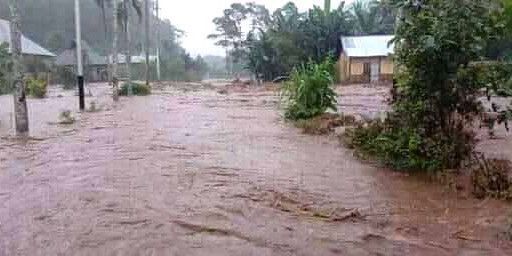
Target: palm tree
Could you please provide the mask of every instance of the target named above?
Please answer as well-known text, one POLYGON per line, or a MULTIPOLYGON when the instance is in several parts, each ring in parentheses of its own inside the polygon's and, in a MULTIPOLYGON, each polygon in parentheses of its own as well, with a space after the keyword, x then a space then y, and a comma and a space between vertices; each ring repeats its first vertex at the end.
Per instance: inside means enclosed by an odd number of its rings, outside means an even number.
POLYGON ((128 94, 130 97, 133 93, 132 89, 131 76, 131 45, 130 26, 129 22, 131 14, 131 8, 135 9, 136 12, 139 19, 140 24, 142 16, 142 11, 141 4, 139 0, 123 0, 119 3, 119 7, 118 22, 122 27, 125 34, 126 44, 126 61, 128 85, 128 94))
POLYGON ((18 13, 18 9, 17 0, 10 0, 9 4, 11 17, 10 26, 11 51, 12 67, 12 88, 14 88, 14 92, 13 97, 14 97, 15 119, 16 131, 18 135, 27 135, 29 131, 29 126, 28 113, 25 90, 24 69, 22 62, 22 37, 20 29, 20 23, 18 13))
MULTIPOLYGON (((108 4, 112 5, 112 0, 95 0, 96 4, 101 8, 103 21, 105 37, 106 42, 110 42, 110 38, 109 37, 107 21, 106 10, 108 4)), ((109 55, 110 50, 107 50, 106 58, 107 66, 108 81, 110 82, 112 81, 112 77, 111 66, 109 55)))
POLYGON ((376 34, 393 33, 393 28, 394 18, 392 8, 384 2, 380 2, 373 0, 368 2, 360 0, 352 4, 352 13, 355 25, 355 33, 359 35, 372 35, 376 34))
POLYGON ((326 13, 326 14, 330 13, 331 9, 331 0, 324 0, 324 9, 326 13))

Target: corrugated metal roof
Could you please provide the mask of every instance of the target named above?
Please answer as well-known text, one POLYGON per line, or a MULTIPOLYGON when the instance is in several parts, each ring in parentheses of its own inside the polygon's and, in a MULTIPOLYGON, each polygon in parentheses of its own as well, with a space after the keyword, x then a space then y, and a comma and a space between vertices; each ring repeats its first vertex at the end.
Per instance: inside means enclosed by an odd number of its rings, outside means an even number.
MULTIPOLYGON (((145 55, 143 54, 139 55, 132 55, 131 59, 131 63, 134 64, 140 64, 145 63, 145 55)), ((126 55, 122 54, 118 54, 118 62, 119 64, 123 64, 126 63, 126 55)), ((157 60, 155 59, 157 59, 155 55, 150 55, 149 57, 149 61, 152 62, 157 60)), ((111 56, 110 54, 109 59, 112 63, 112 55, 111 56)))
POLYGON ((393 35, 380 35, 376 36, 362 36, 342 37, 341 41, 345 54, 350 57, 368 57, 387 56, 393 53, 394 48, 393 44, 389 44, 394 37, 393 35))
MULTIPOLYGON (((23 54, 32 55, 55 57, 55 55, 41 46, 22 35, 22 52, 23 54)), ((10 43, 10 22, 6 20, 0 19, 0 43, 4 43, 5 42, 10 43)))
MULTIPOLYGON (((87 65, 107 65, 106 57, 102 56, 97 53, 84 41, 82 41, 82 47, 84 54, 84 63, 87 65)), ((64 51, 59 55, 55 61, 56 65, 63 66, 72 66, 76 65, 76 53, 74 48, 71 48, 64 51)), ((145 63, 145 55, 133 55, 131 58, 131 64, 141 64, 145 63)), ((118 64, 126 64, 126 55, 122 54, 118 54, 118 64)), ((149 58, 151 62, 156 61, 156 56, 150 54, 149 58)), ((110 55, 109 60, 112 64, 112 55, 110 55)))

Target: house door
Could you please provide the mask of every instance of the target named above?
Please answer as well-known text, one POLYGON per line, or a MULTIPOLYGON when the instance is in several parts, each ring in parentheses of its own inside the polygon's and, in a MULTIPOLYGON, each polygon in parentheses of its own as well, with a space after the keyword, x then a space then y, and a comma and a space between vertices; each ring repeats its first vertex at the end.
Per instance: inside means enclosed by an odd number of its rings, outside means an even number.
POLYGON ((371 63, 368 62, 363 64, 363 74, 364 80, 361 82, 368 83, 371 81, 371 63))
POLYGON ((379 64, 377 63, 372 63, 370 69, 370 80, 373 84, 373 82, 378 82, 379 80, 379 64))

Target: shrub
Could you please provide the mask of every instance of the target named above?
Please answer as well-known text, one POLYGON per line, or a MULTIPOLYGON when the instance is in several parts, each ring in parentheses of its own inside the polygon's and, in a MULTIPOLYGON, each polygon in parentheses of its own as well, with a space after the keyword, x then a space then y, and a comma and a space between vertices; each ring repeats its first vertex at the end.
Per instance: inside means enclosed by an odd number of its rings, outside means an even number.
MULTIPOLYGON (((132 82, 131 84, 133 95, 142 96, 146 96, 151 94, 151 88, 143 84, 135 83, 132 82)), ((126 82, 122 84, 120 91, 120 96, 128 96, 128 85, 129 87, 130 83, 126 82)))
POLYGON ((346 136, 346 142, 349 147, 354 147, 367 154, 375 157, 386 165, 398 170, 438 170, 448 168, 455 168, 471 153, 475 142, 472 133, 465 131, 461 126, 459 130, 454 130, 449 137, 440 132, 436 134, 426 135, 424 130, 408 127, 398 115, 390 115, 385 121, 375 120, 347 131, 346 136))
POLYGON ((37 98, 42 98, 46 97, 47 91, 47 82, 43 80, 33 79, 31 78, 27 80, 26 85, 26 94, 37 98))
POLYGON ((283 100, 286 105, 285 110, 285 118, 292 120, 307 119, 314 117, 326 112, 328 109, 335 111, 337 110, 336 103, 337 105, 336 93, 332 87, 333 81, 331 73, 333 65, 329 58, 323 62, 319 64, 310 63, 306 65, 296 68, 291 74, 290 81, 284 83, 281 92, 283 100))

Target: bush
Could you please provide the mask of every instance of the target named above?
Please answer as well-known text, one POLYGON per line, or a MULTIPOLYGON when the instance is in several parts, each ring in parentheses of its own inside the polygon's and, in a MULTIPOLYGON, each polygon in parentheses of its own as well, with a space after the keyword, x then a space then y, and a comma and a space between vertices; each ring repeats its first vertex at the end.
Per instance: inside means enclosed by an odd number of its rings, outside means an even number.
POLYGON ((28 79, 26 83, 26 94, 37 98, 42 98, 46 97, 47 91, 47 82, 43 80, 33 79, 28 79))
MULTIPOLYGON (((146 96, 151 94, 151 88, 143 84, 135 83, 132 82, 131 84, 133 95, 140 96, 146 96)), ((120 96, 128 96, 128 85, 129 87, 130 83, 126 82, 122 84, 120 91, 120 96)))
POLYGON ((332 87, 333 81, 331 74, 333 63, 328 59, 319 64, 310 63, 304 66, 296 68, 291 74, 290 81, 283 84, 281 94, 286 105, 285 110, 285 118, 292 120, 307 119, 317 116, 329 110, 337 111, 337 95, 332 87))
POLYGON ((349 147, 357 148, 364 153, 375 157, 386 165, 398 170, 435 170, 455 168, 471 153, 475 142, 472 133, 465 131, 461 126, 459 130, 454 130, 451 136, 446 136, 441 132, 427 136, 421 129, 413 128, 408 128, 398 115, 391 115, 384 121, 373 121, 349 130, 346 132, 346 142, 349 147))

